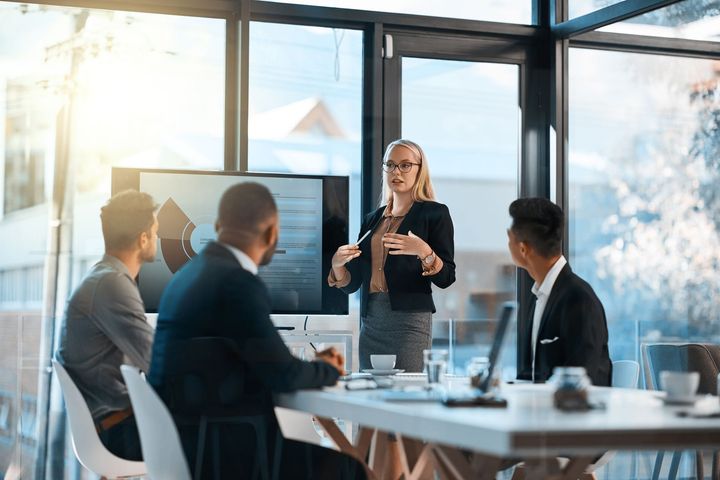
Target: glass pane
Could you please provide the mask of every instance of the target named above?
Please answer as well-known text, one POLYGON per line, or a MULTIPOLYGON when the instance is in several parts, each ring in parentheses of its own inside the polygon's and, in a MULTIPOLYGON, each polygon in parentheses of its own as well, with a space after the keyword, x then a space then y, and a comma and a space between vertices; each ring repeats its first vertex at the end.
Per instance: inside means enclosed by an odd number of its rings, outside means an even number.
POLYGON ((576 49, 572 49, 570 55, 570 232, 571 262, 575 271, 592 285, 605 306, 610 334, 610 355, 613 360, 628 359, 640 361, 640 343, 695 341, 718 343, 720 335, 716 320, 720 314, 720 276, 718 266, 720 255, 720 204, 717 193, 720 170, 717 158, 720 106, 714 61, 707 60, 576 49))
MULTIPOLYGON (((446 290, 434 288, 433 295, 438 312, 433 317, 434 343, 441 344, 450 340, 455 343, 454 364, 456 371, 463 368, 471 357, 486 354, 500 307, 503 301, 516 299, 515 269, 507 249, 506 229, 509 225, 508 205, 517 197, 520 114, 518 93, 519 67, 514 65, 407 58, 402 59, 402 136, 419 143, 426 152, 437 200, 449 206, 455 229, 455 261, 458 266, 456 283, 446 290), (448 319, 455 319, 455 326, 450 328, 448 319)), ((503 365, 509 376, 514 376, 515 365, 514 330, 512 326, 507 339, 511 347, 503 350, 503 365)))
MULTIPOLYGON (((325 174, 350 177, 349 190, 349 237, 356 240, 361 222, 360 192, 362 97, 362 31, 253 22, 250 27, 249 142, 248 162, 250 171, 308 174, 325 174)), ((358 327, 359 297, 357 293, 351 297, 351 324, 354 329, 358 327)), ((325 328, 322 318, 313 321, 311 329, 325 328)), ((338 329, 337 320, 328 320, 329 329, 338 329)))
POLYGON ((568 14, 569 18, 573 18, 584 15, 613 4, 619 3, 624 0, 568 0, 568 14))
POLYGON ((600 29, 604 31, 642 35, 699 40, 720 40, 720 0, 686 0, 668 6, 600 29))
MULTIPOLYGON (((60 303, 104 249, 99 221, 99 207, 110 195, 111 166, 223 168, 225 29, 223 20, 0 2, 0 202, 0 238, 4 239, 0 257, 0 306, 2 329, 12 328, 13 318, 20 319, 22 335, 1 335, 20 349, 15 360, 3 357, 2 369, 16 361, 20 371, 15 391, 2 384, 4 396, 12 399, 12 420, 3 420, 6 398, 0 400, 0 436, 4 435, 6 423, 13 429, 0 444, 0 471, 24 467, 23 478, 33 478, 32 468, 37 450, 35 427, 41 420, 36 409, 38 377, 40 341, 43 321, 38 320, 43 302, 49 219, 48 202, 56 185, 65 185, 68 192, 62 221, 73 244, 64 246, 62 254, 69 255, 70 265, 61 268, 59 286, 60 303), (14 437, 20 450, 11 451, 14 437), (14 421, 22 422, 15 431, 14 421)), ((69 449, 66 467, 74 479, 81 474, 69 449)), ((47 478, 63 478, 62 472, 48 472, 47 478)), ((15 354, 13 348, 5 348, 6 355, 15 354)))
POLYGON ((383 2, 377 2, 338 0, 270 0, 284 3, 299 4, 374 11, 464 19, 526 24, 532 24, 532 0, 485 0, 481 1, 473 0, 455 0, 451 2, 442 2, 430 0, 387 0, 383 2))

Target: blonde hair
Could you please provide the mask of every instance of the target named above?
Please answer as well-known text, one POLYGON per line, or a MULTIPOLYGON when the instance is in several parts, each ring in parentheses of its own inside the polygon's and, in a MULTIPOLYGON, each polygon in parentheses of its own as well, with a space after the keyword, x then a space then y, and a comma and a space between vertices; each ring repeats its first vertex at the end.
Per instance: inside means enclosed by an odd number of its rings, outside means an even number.
MULTIPOLYGON (((387 162, 391 152, 395 147, 400 146, 404 147, 410 150, 415 158, 415 161, 419 163, 418 172, 415 183, 412 189, 412 198, 414 202, 431 201, 435 200, 435 195, 430 176, 429 168, 426 155, 420 146, 415 142, 405 139, 399 139, 390 143, 386 149, 383 158, 383 163, 387 162)), ((386 175, 383 175, 383 181, 382 192, 380 200, 380 207, 385 203, 392 209, 393 197, 393 193, 387 184, 386 175)))

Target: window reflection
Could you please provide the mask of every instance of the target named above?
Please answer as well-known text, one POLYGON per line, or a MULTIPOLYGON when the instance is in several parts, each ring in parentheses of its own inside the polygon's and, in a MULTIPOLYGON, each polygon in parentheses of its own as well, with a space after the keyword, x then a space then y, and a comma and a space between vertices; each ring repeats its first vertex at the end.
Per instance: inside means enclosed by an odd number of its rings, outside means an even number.
POLYGON ((609 325, 612 359, 639 359, 639 344, 651 342, 689 340, 718 342, 718 332, 715 320, 720 313, 720 278, 717 267, 720 256, 720 210, 716 192, 720 173, 717 162, 718 92, 716 61, 573 49, 570 60, 570 243, 573 268, 590 282, 605 306, 609 325))

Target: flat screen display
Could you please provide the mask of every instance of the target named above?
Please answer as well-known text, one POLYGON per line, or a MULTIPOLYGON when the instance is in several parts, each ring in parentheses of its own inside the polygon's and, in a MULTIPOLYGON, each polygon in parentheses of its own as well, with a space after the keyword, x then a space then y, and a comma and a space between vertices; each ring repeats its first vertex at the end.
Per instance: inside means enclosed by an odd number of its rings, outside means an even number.
POLYGON ((348 177, 203 171, 113 168, 112 177, 112 194, 128 189, 134 189, 151 194, 158 206, 159 238, 158 251, 155 261, 144 264, 139 275, 138 284, 147 312, 156 313, 162 292, 174 273, 216 238, 214 227, 219 201, 224 191, 232 185, 244 182, 256 182, 265 185, 273 195, 279 211, 280 233, 277 249, 271 264, 259 268, 259 275, 269 290, 275 314, 321 314, 344 315, 348 313, 348 296, 337 289, 327 286, 327 278, 333 253, 341 245, 348 243, 348 177))

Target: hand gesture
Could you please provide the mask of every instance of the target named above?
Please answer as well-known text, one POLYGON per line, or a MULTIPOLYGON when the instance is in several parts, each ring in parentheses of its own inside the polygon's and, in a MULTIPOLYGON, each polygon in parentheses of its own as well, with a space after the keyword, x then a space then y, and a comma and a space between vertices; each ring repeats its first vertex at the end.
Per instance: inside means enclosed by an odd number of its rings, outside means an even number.
POLYGON ((344 245, 338 248, 338 249, 333 256, 331 261, 332 267, 334 269, 342 267, 350 261, 360 256, 361 252, 358 245, 354 244, 350 244, 348 245, 344 245))
POLYGON ((389 249, 389 254, 394 255, 412 255, 424 258, 432 253, 432 248, 423 240, 411 232, 413 231, 408 231, 408 235, 396 234, 389 233, 384 235, 383 240, 385 247, 389 249))
POLYGON ((345 361, 343 355, 337 351, 333 346, 329 348, 324 350, 316 353, 316 359, 323 361, 327 363, 336 368, 341 375, 345 375, 344 367, 345 361))

